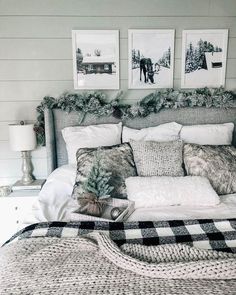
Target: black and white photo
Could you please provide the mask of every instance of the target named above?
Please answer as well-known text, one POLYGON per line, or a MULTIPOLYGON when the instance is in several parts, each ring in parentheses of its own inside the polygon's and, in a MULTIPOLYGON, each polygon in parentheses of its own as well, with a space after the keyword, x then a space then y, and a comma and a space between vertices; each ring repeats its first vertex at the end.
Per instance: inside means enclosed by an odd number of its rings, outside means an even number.
POLYGON ((74 89, 119 89, 119 30, 72 30, 73 54, 74 82, 74 89))
POLYGON ((226 62, 227 53, 228 31, 226 28, 221 30, 183 30, 182 43, 183 41, 182 50, 182 69, 181 84, 182 88, 211 87, 217 87, 224 86, 225 82, 226 62))
POLYGON ((145 89, 164 88, 173 87, 174 49, 174 30, 129 30, 129 47, 128 51, 129 65, 129 88, 138 89, 145 89))

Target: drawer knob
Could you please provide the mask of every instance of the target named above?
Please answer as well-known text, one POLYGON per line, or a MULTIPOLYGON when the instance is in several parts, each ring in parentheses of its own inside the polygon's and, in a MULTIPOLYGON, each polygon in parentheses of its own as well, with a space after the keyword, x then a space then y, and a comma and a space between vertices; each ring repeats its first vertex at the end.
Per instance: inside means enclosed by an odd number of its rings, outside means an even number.
POLYGON ((15 210, 18 210, 18 207, 16 205, 15 210))
POLYGON ((19 224, 19 220, 17 220, 16 223, 19 224))

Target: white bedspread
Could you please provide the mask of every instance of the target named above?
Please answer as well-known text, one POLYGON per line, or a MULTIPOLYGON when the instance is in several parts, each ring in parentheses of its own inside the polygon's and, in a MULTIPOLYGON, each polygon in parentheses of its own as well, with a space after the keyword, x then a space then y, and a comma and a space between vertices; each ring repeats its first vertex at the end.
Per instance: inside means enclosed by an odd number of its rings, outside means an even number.
MULTIPOLYGON (((65 165, 55 170, 51 175, 50 175, 39 196, 39 201, 34 207, 34 222, 53 221, 69 221, 71 212, 77 209, 77 202, 71 198, 72 191, 76 173, 76 165, 65 165)), ((135 210, 128 220, 131 221, 146 221, 171 220, 198 219, 215 218, 213 219, 236 218, 236 194, 230 194, 232 195, 220 196, 221 202, 219 205, 212 207, 198 207, 174 206, 150 208, 140 208, 135 210)))

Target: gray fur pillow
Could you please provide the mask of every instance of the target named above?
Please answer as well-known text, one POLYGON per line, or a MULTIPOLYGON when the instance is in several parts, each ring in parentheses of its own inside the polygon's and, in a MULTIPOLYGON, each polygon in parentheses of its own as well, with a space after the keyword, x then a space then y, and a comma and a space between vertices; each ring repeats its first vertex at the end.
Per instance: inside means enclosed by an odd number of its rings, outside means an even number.
POLYGON ((185 144, 184 149, 184 161, 186 170, 188 175, 200 176, 204 176, 208 178, 213 187, 218 194, 228 194, 236 192, 236 148, 232 146, 212 146, 192 144, 185 144))
POLYGON ((134 158, 137 170, 139 176, 183 176, 184 172, 182 166, 183 162, 182 153, 183 144, 182 141, 159 142, 151 141, 131 141, 130 143, 133 150, 134 158))
POLYGON ((103 168, 108 172, 113 172, 110 181, 110 185, 114 187, 113 191, 111 193, 111 197, 118 198, 127 198, 125 182, 125 179, 131 176, 135 176, 137 175, 133 157, 132 150, 129 144, 125 143, 119 145, 107 147, 93 148, 82 148, 78 150, 76 155, 77 161, 77 173, 74 187, 72 197, 76 199, 76 198, 81 197, 84 192, 83 183, 86 181, 94 162, 95 156, 98 152, 101 158, 100 162, 103 168))

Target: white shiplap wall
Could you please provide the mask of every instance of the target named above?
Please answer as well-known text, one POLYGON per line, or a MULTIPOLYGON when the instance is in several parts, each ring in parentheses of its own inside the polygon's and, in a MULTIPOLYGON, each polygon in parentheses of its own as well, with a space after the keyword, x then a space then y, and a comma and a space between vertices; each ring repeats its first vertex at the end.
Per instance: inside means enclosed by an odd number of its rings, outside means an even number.
MULTIPOLYGON (((20 168, 21 162, 19 153, 10 152, 8 145, 8 132, 7 125, 18 120, 34 121, 36 117, 35 108, 45 95, 57 96, 66 90, 73 90, 72 68, 71 29, 120 29, 120 77, 122 90, 127 91, 127 34, 129 28, 139 28, 176 29, 175 60, 174 84, 177 89, 180 85, 181 51, 181 33, 183 29, 200 29, 229 28, 229 44, 226 79, 226 89, 236 89, 236 0, 113 0, 0 0, 0 185, 12 182, 21 175, 20 168)), ((33 161, 36 177, 46 177, 46 162, 45 147, 33 152, 33 161)), ((126 98, 131 101, 141 98, 149 92, 144 90, 128 90, 126 98)))

